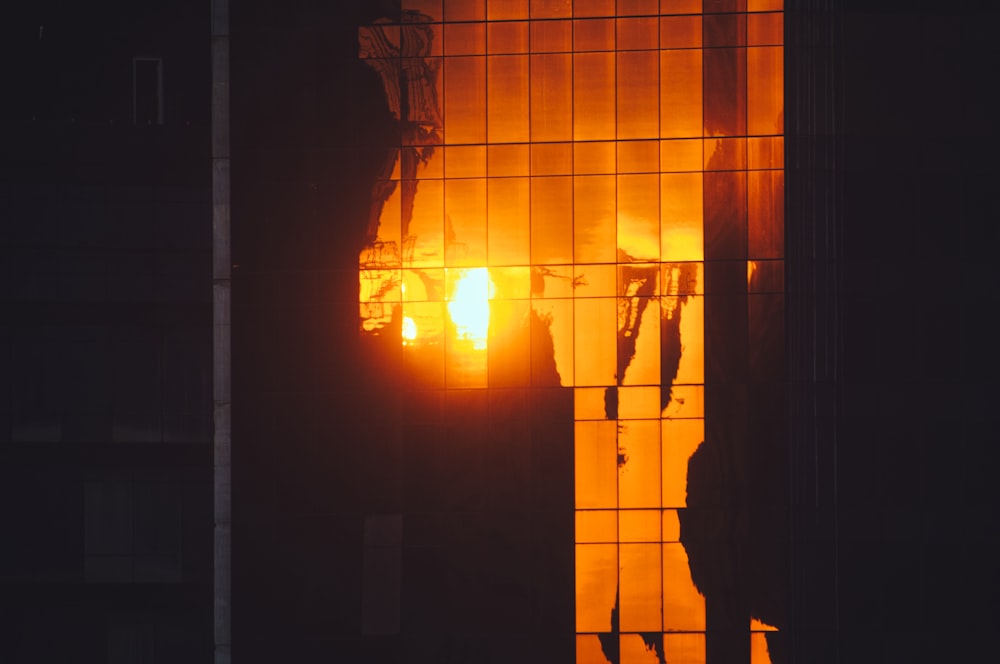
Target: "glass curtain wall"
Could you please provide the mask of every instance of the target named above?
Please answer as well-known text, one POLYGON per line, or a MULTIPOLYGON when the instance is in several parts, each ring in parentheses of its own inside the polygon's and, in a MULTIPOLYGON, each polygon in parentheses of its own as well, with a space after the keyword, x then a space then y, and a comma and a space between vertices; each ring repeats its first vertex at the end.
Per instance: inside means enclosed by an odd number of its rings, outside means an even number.
MULTIPOLYGON (((398 338, 401 358, 421 383, 444 389, 529 387, 554 365, 561 385, 575 390, 576 604, 577 662, 706 662, 706 602, 694 581, 680 531, 689 494, 688 461, 706 438, 706 382, 728 373, 727 361, 754 363, 755 330, 783 325, 783 25, 781 0, 404 0, 401 15, 360 29, 360 55, 380 75, 389 107, 399 123, 399 143, 388 151, 372 201, 367 244, 359 259, 361 333, 398 338), (706 347, 706 324, 715 301, 727 303, 715 310, 739 328, 743 352, 706 347), (739 275, 736 287, 706 293, 706 271, 739 275)), ((749 624, 750 662, 769 662, 764 632, 774 629, 758 619, 749 624)))

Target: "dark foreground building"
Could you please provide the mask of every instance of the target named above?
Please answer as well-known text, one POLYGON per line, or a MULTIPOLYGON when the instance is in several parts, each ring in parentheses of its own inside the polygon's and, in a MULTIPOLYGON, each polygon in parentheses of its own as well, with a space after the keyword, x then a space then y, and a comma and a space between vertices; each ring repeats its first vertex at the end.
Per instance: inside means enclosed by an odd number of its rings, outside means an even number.
MULTIPOLYGON (((741 379, 727 401, 705 401, 727 427, 769 432, 778 456, 734 466, 737 489, 710 473, 695 489, 716 511, 687 529, 687 554, 703 556, 693 580, 709 598, 704 651, 707 662, 750 662, 746 612, 779 623, 772 662, 966 661, 989 649, 997 607, 997 502, 991 466, 997 359, 992 320, 997 298, 997 106, 991 86, 999 60, 991 7, 794 2, 784 11, 785 204, 783 356, 741 379), (742 507, 747 502, 772 506, 767 529, 740 529, 760 516, 742 507), (719 569, 764 560, 780 563, 755 577, 719 569), (713 522, 726 530, 700 549, 690 532, 710 533, 713 522)), ((575 394, 559 382, 549 331, 537 321, 505 340, 509 349, 531 349, 483 388, 451 389, 408 360, 397 337, 359 334, 358 257, 367 242, 374 193, 402 133, 377 71, 357 56, 359 28, 400 14, 392 2, 235 3, 229 9, 232 250, 232 650, 234 661, 572 662, 578 650, 574 464, 575 394)), ((212 180, 210 24, 208 3, 183 2, 155 9, 121 5, 24 7, 4 22, 0 260, 6 277, 0 295, 0 517, 5 533, 0 550, 0 662, 207 662, 213 658, 213 581, 212 180)), ((751 327, 726 337, 740 299, 706 314, 707 353, 751 366, 761 356, 751 327)), ((601 656, 616 660, 610 637, 625 633, 616 601, 608 608, 608 635, 596 634, 601 656)), ((706 1, 702 9, 744 10, 706 1)))
POLYGON ((212 498, 211 171, 209 167, 208 26, 203 2, 161 3, 156 7, 114 2, 93 4, 28 2, 5 7, 2 22, 2 144, 0 160, 0 303, 0 542, 0 662, 173 662, 209 660, 212 646, 212 498))

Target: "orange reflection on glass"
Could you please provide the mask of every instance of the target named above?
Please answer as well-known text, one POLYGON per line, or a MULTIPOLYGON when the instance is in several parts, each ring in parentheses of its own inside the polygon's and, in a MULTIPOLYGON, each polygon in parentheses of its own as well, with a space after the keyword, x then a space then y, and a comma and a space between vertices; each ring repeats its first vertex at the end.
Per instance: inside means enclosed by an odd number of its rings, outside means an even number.
MULTIPOLYGON (((537 54, 537 48, 532 48, 535 53, 530 56, 530 127, 532 141, 566 141, 572 138, 573 101, 572 55, 568 53, 537 54)), ((536 24, 532 24, 533 31, 536 24)))
POLYGON ((706 664, 706 654, 705 635, 701 633, 686 633, 684 634, 664 634, 664 642, 665 660, 671 664, 706 664))
POLYGON ((618 593, 618 544, 577 544, 576 549, 576 624, 577 632, 605 632, 611 632, 612 610, 615 606, 618 593))
POLYGON ((773 664, 770 657, 765 634, 761 633, 751 633, 750 640, 750 664, 773 664))
POLYGON ((783 48, 779 46, 767 46, 747 48, 747 95, 748 133, 753 135, 783 134, 783 48))
POLYGON ((703 225, 704 212, 703 193, 703 174, 698 173, 665 173, 661 175, 661 255, 663 260, 676 261, 701 261, 704 256, 703 240, 704 236, 703 225))
POLYGON ((578 421, 575 425, 574 447, 575 451, 576 505, 577 509, 617 509, 617 476, 618 454, 615 422, 606 420, 597 421, 578 421))
POLYGON ((751 632, 750 641, 751 653, 750 660, 750 664, 773 664, 770 656, 765 632, 770 632, 777 631, 777 628, 762 622, 756 619, 751 619, 750 628, 751 632))
POLYGON ((602 645, 599 638, 596 634, 578 634, 576 640, 576 664, 607 664, 608 660, 607 656, 603 652, 602 645))
POLYGON ((490 20, 517 19, 523 19, 528 17, 528 8, 529 0, 491 0, 487 4, 487 18, 490 20))
POLYGON ((658 508, 660 504, 660 449, 660 420, 620 420, 618 426, 618 508, 658 508))
POLYGON ((662 664, 656 649, 656 646, 651 644, 639 634, 623 634, 619 637, 620 647, 620 660, 621 664, 662 664))
POLYGON ((449 315, 456 329, 456 335, 458 339, 470 341, 474 350, 486 349, 490 315, 490 302, 495 288, 490 278, 487 268, 449 270, 447 275, 449 283, 448 308, 449 315))
POLYGON ((661 543, 622 544, 620 546, 620 627, 623 632, 658 632, 662 630, 662 598, 660 585, 662 569, 661 564, 661 543))
POLYGON ((487 24, 487 53, 492 54, 501 54, 524 53, 528 51, 528 22, 496 22, 492 21, 487 24))
POLYGON ((705 599, 698 591, 691 578, 688 555, 681 543, 664 543, 662 547, 663 555, 663 628, 665 632, 696 632, 705 630, 705 599))
POLYGON ((641 18, 618 18, 617 23, 617 49, 624 50, 658 49, 658 27, 656 18, 643 17, 641 18))
POLYGON ((698 419, 687 420, 662 420, 662 503, 663 507, 679 508, 686 507, 687 493, 687 461, 704 439, 704 420, 698 419))
POLYGON ((618 512, 618 542, 648 543, 661 541, 662 515, 661 510, 641 509, 625 509, 618 512))
POLYGON ((606 510, 586 510, 576 510, 576 539, 578 543, 613 543, 618 541, 618 523, 619 511, 610 509, 606 510))
POLYGON ((702 137, 703 104, 702 53, 701 49, 660 51, 660 134, 665 138, 702 137))

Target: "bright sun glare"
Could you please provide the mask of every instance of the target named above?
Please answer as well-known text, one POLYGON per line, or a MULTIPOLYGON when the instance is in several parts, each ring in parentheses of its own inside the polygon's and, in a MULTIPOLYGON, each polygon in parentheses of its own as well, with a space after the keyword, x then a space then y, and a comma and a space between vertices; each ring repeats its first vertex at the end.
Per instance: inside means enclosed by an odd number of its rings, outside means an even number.
POLYGON ((494 287, 487 268, 457 269, 459 275, 455 282, 447 305, 450 318, 455 326, 458 338, 472 341, 474 350, 486 349, 490 314, 489 300, 494 294, 494 287))

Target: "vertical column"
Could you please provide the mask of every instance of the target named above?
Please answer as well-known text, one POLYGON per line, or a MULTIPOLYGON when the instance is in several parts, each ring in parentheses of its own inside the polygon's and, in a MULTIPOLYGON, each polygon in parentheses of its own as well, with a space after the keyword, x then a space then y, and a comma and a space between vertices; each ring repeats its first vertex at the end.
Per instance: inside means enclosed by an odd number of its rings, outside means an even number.
POLYGON ((229 45, 228 0, 213 0, 211 6, 212 114, 213 238, 213 348, 214 454, 214 651, 216 664, 228 664, 231 660, 231 567, 231 475, 230 310, 231 294, 229 92, 229 45))

